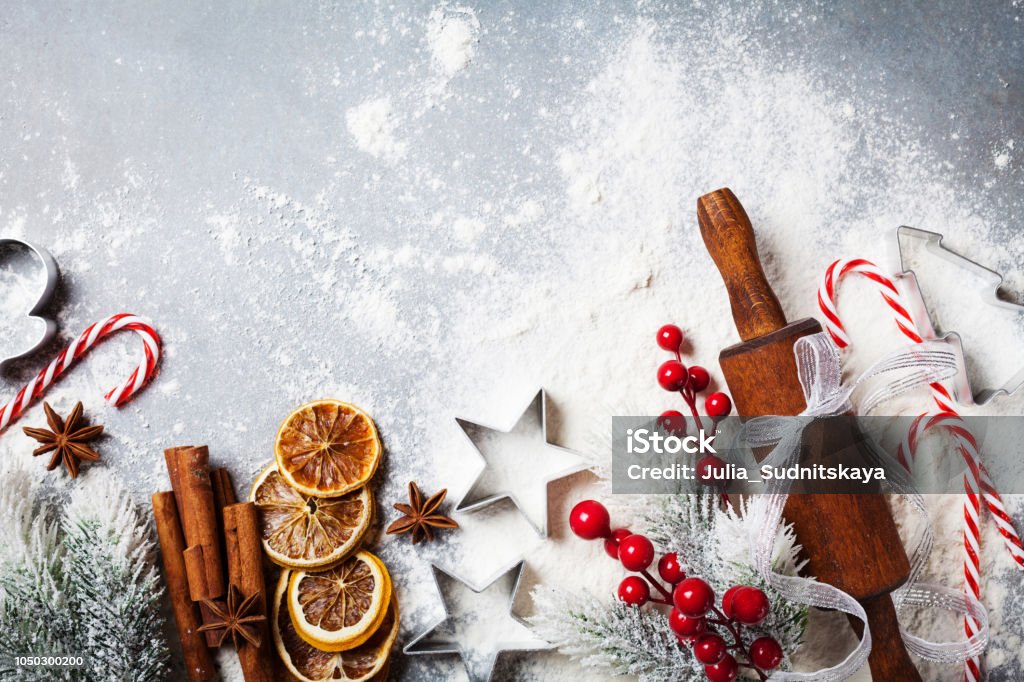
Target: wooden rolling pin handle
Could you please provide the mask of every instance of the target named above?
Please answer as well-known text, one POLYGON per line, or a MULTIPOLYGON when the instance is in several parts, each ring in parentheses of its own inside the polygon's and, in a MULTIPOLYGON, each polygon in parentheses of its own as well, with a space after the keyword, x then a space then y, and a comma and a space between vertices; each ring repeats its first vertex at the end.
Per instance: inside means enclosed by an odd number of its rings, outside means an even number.
POLYGON ((730 189, 723 188, 699 197, 697 204, 699 225, 705 245, 723 278, 728 294, 736 327, 742 340, 748 341, 761 337, 786 326, 786 319, 778 299, 772 290, 761 266, 752 225, 744 209, 730 189))
MULTIPOLYGON (((869 660, 872 680, 898 680, 902 682, 921 682, 922 678, 912 661, 903 643, 896 611, 893 603, 888 594, 862 603, 867 615, 872 638, 872 648, 869 660)), ((864 634, 860 619, 849 616, 851 625, 858 636, 864 634)))

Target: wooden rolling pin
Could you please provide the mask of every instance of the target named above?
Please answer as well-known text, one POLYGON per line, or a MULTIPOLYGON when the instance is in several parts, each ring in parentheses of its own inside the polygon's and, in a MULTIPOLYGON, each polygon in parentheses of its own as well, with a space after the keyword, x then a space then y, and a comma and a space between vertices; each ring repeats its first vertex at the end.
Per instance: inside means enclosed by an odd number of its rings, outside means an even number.
MULTIPOLYGON (((799 381, 793 347, 798 338, 822 331, 818 322, 809 318, 787 324, 779 302, 768 283, 760 263, 752 227, 745 210, 727 187, 698 198, 698 218, 703 240, 726 284, 734 320, 742 342, 721 351, 720 365, 740 416, 797 415, 807 407, 799 381)), ((840 588, 860 602, 867 613, 873 643, 869 662, 874 681, 921 681, 903 644, 890 593, 906 582, 911 568, 885 497, 878 494, 794 494, 789 497, 783 516, 792 523, 808 563, 805 571, 820 581, 840 588)), ((860 621, 851 617, 851 624, 859 631, 860 621)))

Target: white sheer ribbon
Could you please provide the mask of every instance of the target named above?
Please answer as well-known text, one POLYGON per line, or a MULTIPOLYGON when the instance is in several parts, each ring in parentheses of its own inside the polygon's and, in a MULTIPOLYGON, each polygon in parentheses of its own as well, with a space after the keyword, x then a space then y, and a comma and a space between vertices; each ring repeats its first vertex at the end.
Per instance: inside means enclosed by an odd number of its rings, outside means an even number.
MULTIPOLYGON (((756 417, 744 425, 745 442, 752 448, 773 447, 772 452, 759 464, 783 467, 796 464, 801 451, 803 429, 816 418, 840 415, 851 411, 853 393, 867 392, 858 401, 862 414, 869 414, 883 402, 900 394, 955 375, 957 358, 941 344, 926 342, 883 358, 847 387, 842 384, 839 351, 825 333, 799 338, 794 350, 807 408, 799 417, 756 417)), ((919 517, 919 532, 910 549, 911 574, 907 583, 891 595, 898 612, 908 606, 945 609, 960 615, 969 614, 980 624, 977 633, 965 641, 933 642, 910 633, 901 625, 902 638, 909 652, 931 661, 955 663, 980 655, 988 644, 988 615, 982 604, 967 594, 941 586, 916 583, 934 542, 923 500, 900 465, 879 447, 869 443, 867 456, 877 466, 885 466, 893 492, 904 494, 919 517)), ((872 643, 865 610, 853 597, 836 587, 808 578, 779 574, 772 569, 774 541, 788 495, 788 482, 773 478, 768 487, 769 500, 760 523, 761 533, 751 550, 752 562, 763 578, 788 600, 819 608, 837 610, 860 619, 864 625, 862 638, 855 649, 838 665, 813 672, 776 671, 769 679, 783 681, 830 681, 847 679, 867 662, 872 643)))

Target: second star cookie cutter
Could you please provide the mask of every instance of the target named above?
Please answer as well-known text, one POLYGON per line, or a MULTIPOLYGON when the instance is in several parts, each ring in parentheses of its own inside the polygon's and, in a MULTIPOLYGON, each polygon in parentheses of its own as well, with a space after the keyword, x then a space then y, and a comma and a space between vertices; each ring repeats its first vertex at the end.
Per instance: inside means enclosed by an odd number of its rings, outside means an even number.
MULTIPOLYGON (((416 637, 402 649, 406 655, 457 655, 462 659, 470 682, 489 682, 493 676, 497 659, 503 651, 522 652, 548 650, 551 644, 534 636, 527 623, 513 611, 525 569, 525 560, 520 559, 508 569, 502 571, 484 587, 478 588, 435 564, 431 564, 435 585, 444 607, 444 617, 416 637), (529 635, 519 639, 498 639, 486 647, 469 648, 457 635, 455 624, 464 617, 472 614, 479 615, 479 609, 456 609, 450 600, 451 588, 459 584, 477 598, 493 591, 500 591, 507 596, 506 617, 529 635), (485 649, 483 657, 473 655, 485 649), (446 631, 450 624, 453 631, 446 631)), ((487 624, 481 624, 475 629, 487 631, 487 624)))
POLYGON ((10 362, 31 354, 49 342, 56 332, 56 322, 50 318, 44 317, 41 313, 48 304, 56 289, 59 277, 59 270, 55 260, 47 250, 31 242, 19 238, 0 237, 0 247, 16 246, 28 249, 42 265, 44 270, 44 276, 43 285, 36 299, 25 313, 26 319, 42 321, 43 325, 41 333, 30 343, 26 347, 9 352, 4 349, 0 348, 0 371, 10 362))
POLYGON ((999 396, 1009 396, 1024 387, 1024 366, 1018 370, 1000 386, 976 386, 967 374, 962 335, 953 330, 944 331, 941 335, 934 328, 932 318, 920 288, 911 258, 910 244, 914 243, 928 253, 944 260, 970 273, 980 284, 980 300, 987 305, 1011 315, 1024 315, 1024 306, 1005 300, 998 295, 1005 278, 997 272, 942 245, 943 235, 925 230, 908 226, 900 226, 896 232, 901 273, 896 282, 912 308, 909 312, 923 334, 947 343, 957 356, 959 372, 953 379, 954 389, 958 401, 966 405, 975 404, 982 405, 999 396))

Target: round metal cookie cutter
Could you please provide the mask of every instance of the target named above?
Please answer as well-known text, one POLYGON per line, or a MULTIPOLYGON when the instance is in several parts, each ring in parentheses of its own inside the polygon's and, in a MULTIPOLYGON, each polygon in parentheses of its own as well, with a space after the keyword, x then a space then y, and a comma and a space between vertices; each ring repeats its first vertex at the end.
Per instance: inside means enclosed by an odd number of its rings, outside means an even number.
MULTIPOLYGON (((42 288, 36 300, 25 313, 27 318, 43 321, 43 330, 27 347, 15 351, 11 354, 0 357, 0 369, 13 360, 26 356, 36 351, 52 339, 56 331, 56 322, 39 314, 50 301, 58 283, 59 271, 56 261, 47 250, 31 242, 19 238, 0 237, 0 247, 11 245, 28 249, 43 266, 45 277, 42 288)), ((0 354, 7 352, 0 347, 0 354)))

